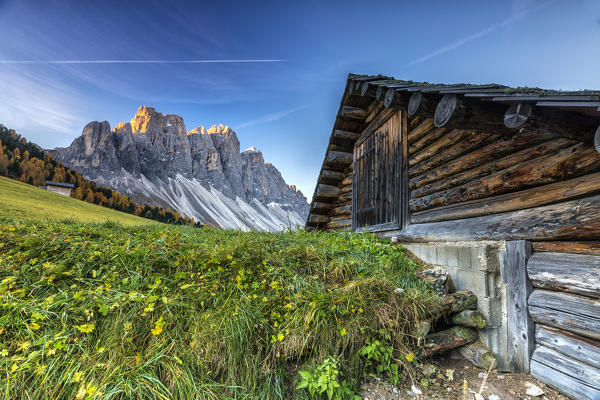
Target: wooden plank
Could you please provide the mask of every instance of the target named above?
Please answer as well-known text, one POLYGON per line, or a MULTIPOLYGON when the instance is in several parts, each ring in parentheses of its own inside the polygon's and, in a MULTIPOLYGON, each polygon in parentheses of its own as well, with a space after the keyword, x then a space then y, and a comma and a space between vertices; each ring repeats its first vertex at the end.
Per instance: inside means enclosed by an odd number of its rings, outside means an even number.
POLYGON ((346 106, 342 106, 341 115, 342 117, 346 118, 362 120, 366 119, 368 115, 368 111, 365 109, 354 107, 348 106, 344 105, 346 106))
POLYGON ((581 175, 600 167, 600 156, 591 145, 580 143, 564 149, 555 154, 551 154, 525 162, 497 172, 480 179, 455 187, 418 198, 411 199, 410 206, 412 212, 449 204, 481 198, 516 190, 524 187, 542 185, 581 175))
POLYGON ((472 131, 455 129, 445 134, 437 140, 415 154, 411 154, 409 161, 409 166, 411 167, 429 158, 444 152, 445 149, 452 146, 457 143, 466 139, 470 136, 472 136, 472 131))
POLYGON ((332 151, 327 151, 326 160, 325 160, 327 165, 344 165, 348 164, 352 162, 352 153, 348 152, 332 151))
MULTIPOLYGON (((501 195, 444 206, 420 212, 414 212, 411 216, 411 222, 416 224, 421 223, 444 221, 481 216, 523 209, 550 204, 600 192, 600 172, 572 179, 501 195)), ((552 246, 560 251, 569 247, 569 242, 557 242, 563 245, 545 243, 547 247, 552 246)), ((580 244, 579 249, 587 248, 589 253, 593 251, 593 245, 580 244)), ((600 255, 600 243, 596 243, 595 251, 600 255)), ((543 245, 535 243, 534 250, 538 248, 543 245)))
POLYGON ((316 190, 316 197, 333 198, 338 197, 339 193, 339 188, 336 186, 322 184, 318 184, 316 190))
MULTIPOLYGON (((522 150, 531 148, 551 141, 553 137, 546 135, 536 135, 530 132, 525 133, 503 138, 499 140, 492 142, 477 150, 466 154, 432 170, 432 171, 411 178, 419 172, 412 170, 410 184, 411 189, 415 189, 451 176, 460 172, 469 170, 484 164, 493 162, 522 150)), ((568 144, 575 144, 567 139, 561 139, 561 142, 548 144, 545 146, 554 149, 566 142, 568 144)), ((487 168, 485 173, 490 173, 494 169, 487 168)), ((476 176, 476 174, 470 174, 476 176)))
POLYGON ((574 399, 581 400, 596 400, 600 399, 600 390, 597 390, 583 383, 579 380, 573 378, 546 365, 536 361, 532 360, 530 368, 532 376, 550 386, 566 394, 574 399))
POLYGON ((600 391, 600 368, 579 362, 579 361, 544 346, 537 346, 532 358, 539 363, 549 366, 558 371, 566 375, 570 376, 595 389, 600 391))
POLYGON ((344 130, 336 129, 333 134, 334 137, 339 139, 348 140, 355 140, 359 138, 360 137, 360 133, 356 132, 352 132, 344 130))
POLYGON ((522 210, 464 219, 420 224, 412 224, 400 231, 393 231, 382 233, 382 237, 389 238, 396 236, 400 242, 456 241, 475 240, 516 240, 520 239, 535 240, 592 240, 600 237, 600 195, 575 200, 522 210))
POLYGON ((412 177, 420 175, 447 162, 448 162, 475 150, 500 138, 500 136, 489 133, 476 133, 472 132, 469 136, 449 148, 426 160, 418 163, 408 170, 408 174, 412 177))
POLYGON ((380 128, 388 119, 398 111, 394 109, 385 109, 380 112, 361 134, 361 135, 354 145, 358 146, 363 143, 366 139, 368 137, 374 132, 380 128))
POLYGON ((600 298, 600 256, 574 254, 543 252, 533 254, 530 260, 527 267, 530 279, 535 287, 557 290, 594 297, 595 298, 600 298))
POLYGON ((568 356, 574 359, 591 366, 600 366, 600 342, 564 331, 552 328, 542 325, 537 325, 536 330, 536 342, 546 347, 568 356))
POLYGON ((308 221, 312 223, 326 223, 329 221, 329 217, 325 215, 316 215, 312 214, 308 216, 308 221))
POLYGON ((542 323, 582 335, 596 339, 600 339, 600 300, 595 300, 588 297, 560 292, 536 289, 534 290, 529 299, 529 306, 534 308, 536 322, 542 323), (561 326, 561 322, 565 322, 565 326, 561 326))
MULTIPOLYGON (((600 242, 597 241, 593 242, 533 242, 533 248, 534 252, 560 252, 578 254, 600 255, 600 242)), ((592 174, 590 176, 599 175, 594 179, 600 179, 600 174, 592 174)))
POLYGON ((534 349, 534 323, 528 313, 527 300, 533 289, 532 285, 528 278, 526 266, 531 254, 531 243, 523 240, 506 242, 506 251, 502 253, 500 260, 500 270, 503 282, 507 284, 507 342, 511 347, 508 352, 508 357, 505 365, 500 365, 499 369, 528 373, 531 355, 534 349))

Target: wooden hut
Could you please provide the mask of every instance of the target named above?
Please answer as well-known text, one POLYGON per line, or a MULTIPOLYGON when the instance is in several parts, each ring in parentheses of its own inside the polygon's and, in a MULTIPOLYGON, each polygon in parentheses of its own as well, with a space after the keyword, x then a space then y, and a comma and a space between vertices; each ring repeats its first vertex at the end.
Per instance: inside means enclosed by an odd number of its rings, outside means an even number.
POLYGON ((69 197, 71 193, 71 190, 75 187, 73 186, 75 185, 66 183, 51 181, 47 181, 45 182, 46 186, 45 188, 50 191, 69 197))
POLYGON ((600 91, 555 91, 532 88, 512 88, 495 84, 432 84, 397 80, 384 76, 350 75, 349 75, 317 182, 306 225, 307 230, 339 230, 369 231, 402 243, 421 260, 447 268, 458 287, 476 291, 482 313, 491 321, 489 332, 482 332, 482 339, 498 356, 501 369, 528 372, 576 399, 600 399, 600 91))

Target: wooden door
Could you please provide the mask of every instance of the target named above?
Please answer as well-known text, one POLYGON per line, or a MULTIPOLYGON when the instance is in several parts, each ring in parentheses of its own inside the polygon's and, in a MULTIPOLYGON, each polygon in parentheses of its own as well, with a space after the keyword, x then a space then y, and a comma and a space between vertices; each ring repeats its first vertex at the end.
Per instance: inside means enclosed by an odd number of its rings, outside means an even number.
POLYGON ((406 204, 403 185, 405 172, 405 156, 403 139, 406 135, 406 113, 399 111, 367 137, 359 139, 354 149, 353 181, 352 224, 353 230, 383 231, 402 228, 404 210, 406 204))

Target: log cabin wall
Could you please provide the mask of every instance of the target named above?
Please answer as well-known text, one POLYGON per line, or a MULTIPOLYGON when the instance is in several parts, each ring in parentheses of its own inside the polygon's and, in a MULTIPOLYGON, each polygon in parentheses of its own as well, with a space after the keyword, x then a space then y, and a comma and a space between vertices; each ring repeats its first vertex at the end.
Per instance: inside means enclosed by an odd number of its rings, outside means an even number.
POLYGON ((532 291, 528 298, 528 311, 534 324, 535 336, 535 344, 530 366, 531 374, 547 384, 554 387, 573 398, 591 400, 600 398, 600 254, 598 242, 578 243, 567 242, 533 243, 533 252, 527 263, 528 277, 532 285, 532 291))

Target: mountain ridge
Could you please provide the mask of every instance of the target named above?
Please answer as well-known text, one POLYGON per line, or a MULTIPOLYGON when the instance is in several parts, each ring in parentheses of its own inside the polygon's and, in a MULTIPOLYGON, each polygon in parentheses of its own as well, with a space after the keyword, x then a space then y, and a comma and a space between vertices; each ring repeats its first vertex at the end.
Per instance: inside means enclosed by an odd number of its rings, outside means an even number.
POLYGON ((171 208, 198 221, 225 228, 267 230, 279 230, 303 224, 309 206, 305 197, 294 185, 288 185, 274 165, 264 161, 263 154, 253 146, 242 153, 236 133, 228 126, 214 125, 207 129, 203 125, 187 131, 182 117, 174 114, 163 114, 148 106, 141 106, 131 121, 118 123, 112 130, 108 121, 92 121, 85 126, 80 137, 76 138, 70 146, 48 150, 52 155, 67 165, 76 169, 89 179, 113 188, 139 201, 171 208))

